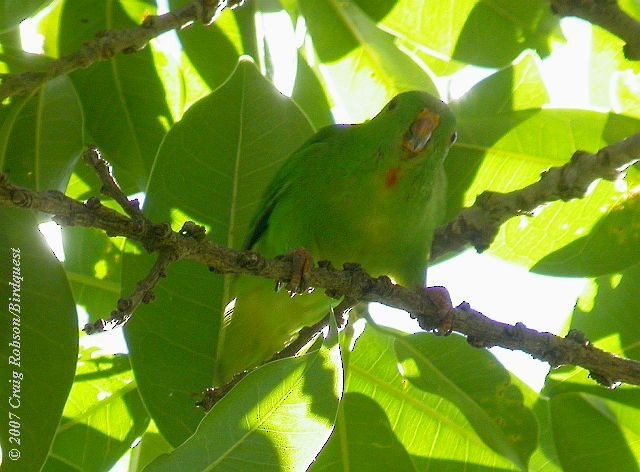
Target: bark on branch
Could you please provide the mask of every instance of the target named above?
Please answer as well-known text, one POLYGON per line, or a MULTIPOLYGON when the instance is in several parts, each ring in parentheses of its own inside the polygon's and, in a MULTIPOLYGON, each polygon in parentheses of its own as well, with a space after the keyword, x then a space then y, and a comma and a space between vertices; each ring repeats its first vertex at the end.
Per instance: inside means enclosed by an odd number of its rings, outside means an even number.
MULTIPOLYGON (((522 324, 511 325, 495 321, 474 310, 467 304, 443 309, 442 298, 433 296, 432 292, 419 289, 413 290, 394 284, 385 276, 373 278, 356 264, 348 264, 342 269, 337 269, 326 263, 310 270, 309 285, 324 289, 329 296, 337 298, 344 297, 351 302, 378 302, 408 311, 424 330, 451 330, 465 335, 470 345, 480 348, 496 346, 523 351, 554 366, 569 364, 580 366, 590 371, 592 377, 602 384, 611 387, 621 382, 640 385, 640 362, 615 356, 592 346, 581 333, 571 332, 565 338, 527 328, 522 324)), ((167 224, 153 224, 145 218, 124 215, 104 206, 95 198, 83 203, 55 191, 37 192, 11 185, 4 174, 0 174, 0 206, 24 207, 51 214, 56 222, 63 225, 75 225, 102 229, 110 236, 123 236, 140 243, 150 252, 158 252, 161 256, 151 272, 132 297, 132 304, 120 300, 118 306, 119 315, 129 316, 137 304, 152 301, 152 289, 164 273, 167 264, 180 259, 188 259, 205 264, 220 273, 250 274, 275 280, 288 280, 292 272, 291 260, 286 258, 268 259, 254 252, 231 250, 207 240, 197 226, 188 221, 179 232, 172 231, 167 224)))

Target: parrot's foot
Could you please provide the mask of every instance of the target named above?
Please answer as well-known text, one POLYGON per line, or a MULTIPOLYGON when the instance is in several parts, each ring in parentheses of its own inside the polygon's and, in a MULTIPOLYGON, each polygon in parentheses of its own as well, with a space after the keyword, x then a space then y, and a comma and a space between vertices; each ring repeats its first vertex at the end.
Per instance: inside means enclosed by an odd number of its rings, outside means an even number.
MULTIPOLYGON (((296 248, 284 257, 291 260, 292 268, 292 272, 291 277, 286 286, 287 291, 292 298, 296 295, 304 293, 312 293, 314 288, 309 286, 309 277, 313 264, 313 257, 305 248, 296 248)), ((280 290, 283 283, 281 280, 276 283, 276 291, 280 290)))
POLYGON ((436 334, 442 336, 448 336, 452 331, 452 327, 454 319, 454 308, 452 304, 451 298, 446 288, 441 286, 435 286, 433 287, 426 287, 425 290, 430 300, 436 307, 440 320, 438 325, 435 330, 436 334))

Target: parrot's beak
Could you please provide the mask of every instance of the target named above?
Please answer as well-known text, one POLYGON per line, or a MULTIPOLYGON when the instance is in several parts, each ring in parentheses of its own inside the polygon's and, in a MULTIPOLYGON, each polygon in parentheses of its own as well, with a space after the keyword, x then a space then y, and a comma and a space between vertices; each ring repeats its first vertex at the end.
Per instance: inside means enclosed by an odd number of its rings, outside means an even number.
POLYGON ((403 139, 403 148, 411 154, 411 157, 419 153, 425 148, 431 137, 433 132, 439 124, 440 116, 436 113, 426 108, 419 109, 419 111, 415 119, 403 139))

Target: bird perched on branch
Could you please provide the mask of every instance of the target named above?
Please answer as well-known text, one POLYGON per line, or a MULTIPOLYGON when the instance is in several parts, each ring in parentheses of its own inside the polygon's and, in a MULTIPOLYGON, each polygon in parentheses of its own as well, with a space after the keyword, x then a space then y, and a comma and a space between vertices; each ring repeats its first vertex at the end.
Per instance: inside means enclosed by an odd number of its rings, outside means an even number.
MULTIPOLYGON (((441 224, 446 207, 446 179, 443 164, 450 147, 455 140, 455 118, 445 103, 425 92, 412 91, 398 94, 371 120, 361 124, 328 126, 320 130, 289 157, 268 187, 262 207, 256 216, 246 246, 270 258, 302 248, 316 260, 329 260, 336 268, 347 262, 358 262, 372 276, 389 275, 398 283, 410 287, 425 286, 427 265, 434 229, 441 224)), ((316 293, 292 298, 285 292, 275 293, 272 281, 246 276, 233 279, 232 289, 235 299, 228 306, 218 344, 216 383, 224 384, 235 374, 264 362, 290 342, 301 328, 315 323, 328 313, 332 300, 324 294, 316 293)), ((309 271, 308 258, 303 258, 301 269, 309 271)))

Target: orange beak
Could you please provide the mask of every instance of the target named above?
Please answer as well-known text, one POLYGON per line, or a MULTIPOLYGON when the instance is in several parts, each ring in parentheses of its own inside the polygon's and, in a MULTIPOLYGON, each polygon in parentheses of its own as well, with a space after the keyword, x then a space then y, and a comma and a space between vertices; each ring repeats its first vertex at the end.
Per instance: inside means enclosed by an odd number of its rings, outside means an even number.
POLYGON ((403 148, 413 156, 419 153, 425 148, 431 137, 433 132, 439 124, 440 118, 438 114, 426 108, 422 108, 417 115, 403 139, 403 148))

